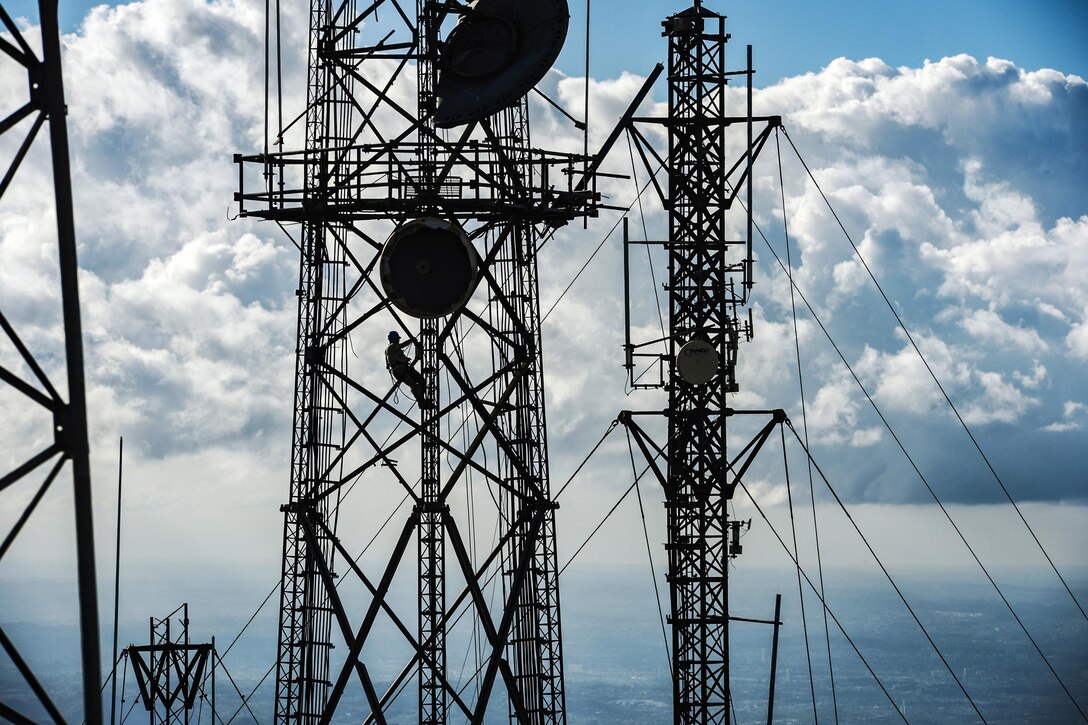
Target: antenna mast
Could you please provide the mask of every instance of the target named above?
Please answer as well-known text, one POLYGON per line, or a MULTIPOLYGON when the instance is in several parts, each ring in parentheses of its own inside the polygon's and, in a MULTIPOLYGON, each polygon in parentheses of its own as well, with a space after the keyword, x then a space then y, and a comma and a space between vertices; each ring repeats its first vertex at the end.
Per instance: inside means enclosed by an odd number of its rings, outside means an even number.
POLYGON ((630 244, 661 245, 668 257, 668 331, 665 340, 631 344, 629 276, 628 281, 626 362, 632 387, 667 389, 667 443, 658 445, 638 422, 640 416, 662 416, 662 411, 624 411, 620 416, 653 469, 665 492, 675 723, 726 723, 730 722, 729 611, 728 569, 730 560, 741 553, 740 534, 745 523, 730 518, 728 507, 737 484, 776 425, 785 417, 782 411, 739 411, 728 407, 727 394, 737 392, 736 366, 739 341, 753 336, 748 306, 752 280, 752 163, 780 118, 751 116, 751 47, 745 70, 727 71, 725 18, 695 2, 692 8, 668 17, 663 24, 668 43, 668 117, 661 119, 634 119, 630 128, 643 159, 654 152, 636 126, 641 123, 665 124, 669 142, 667 191, 658 190, 669 217, 669 238, 661 242, 629 240, 625 225, 625 270, 629 268, 630 244), (771 416, 771 420, 731 461, 727 452, 727 420, 734 415, 771 416), (726 87, 731 75, 747 80, 748 100, 745 116, 727 116, 726 87), (632 373, 639 358, 656 358, 663 371, 658 382, 642 385, 632 373), (726 131, 731 124, 744 128, 747 142, 735 161, 727 154, 726 131), (739 193, 747 195, 740 213, 747 217, 742 225, 727 225, 739 193), (646 353, 644 348, 664 342, 667 353, 646 353), (663 470, 654 462, 662 456, 667 464, 663 470))

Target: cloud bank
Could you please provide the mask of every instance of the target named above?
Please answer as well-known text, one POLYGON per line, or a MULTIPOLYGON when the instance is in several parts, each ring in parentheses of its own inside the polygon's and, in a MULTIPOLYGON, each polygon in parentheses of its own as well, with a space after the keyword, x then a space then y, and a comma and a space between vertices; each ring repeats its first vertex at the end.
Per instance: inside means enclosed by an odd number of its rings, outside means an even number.
MULTIPOLYGON (((758 164, 756 217, 769 245, 757 240, 756 339, 741 348, 738 406, 784 407, 800 429, 801 413, 789 287, 770 250, 785 258, 783 219, 787 220, 795 279, 867 390, 940 494, 957 503, 995 502, 1001 494, 822 200, 823 191, 943 385, 1018 499, 1084 502, 1088 391, 1082 379, 1088 348, 1088 142, 1078 126, 1088 115, 1088 83, 1058 70, 1018 68, 1012 61, 955 56, 912 68, 892 68, 878 59, 837 60, 825 68, 757 90, 755 112, 779 114, 821 188, 809 180, 782 137, 786 214, 780 207, 776 158, 769 144, 758 164)), ((64 43, 74 162, 92 433, 98 479, 109 480, 117 435, 125 435, 134 475, 154 479, 142 504, 169 517, 194 505, 209 523, 277 519, 276 503, 287 496, 298 252, 275 226, 228 220, 236 177, 230 154, 260 149, 263 142, 263 5, 242 1, 148 0, 114 8, 98 7, 64 43)), ((621 369, 622 279, 617 232, 550 315, 544 330, 554 476, 565 479, 620 408, 661 408, 660 396, 626 393, 621 369)), ((800 309, 796 325, 802 354, 808 431, 815 454, 847 499, 883 504, 926 501, 925 490, 808 310, 800 309)), ((41 311, 54 301, 47 203, 38 196, 48 158, 33 156, 0 211, 0 303, 34 345, 59 346, 59 320, 41 311)), ((544 249, 541 264, 542 308, 554 302, 617 219, 604 213, 586 232, 572 224, 544 249)), ((605 135, 643 79, 628 75, 591 81, 593 146, 605 135)), ((625 486, 626 446, 613 440, 579 485, 604 500, 625 486)), ((535 108, 534 144, 577 149, 575 134, 556 113, 535 108)), ((634 323, 649 334, 659 325, 652 285, 662 283, 660 267, 655 280, 642 268, 634 323)), ((647 193, 632 213, 632 228, 662 234, 663 215, 647 193)), ((584 80, 552 73, 545 83, 556 98, 578 108, 584 80)), ((286 68, 287 109, 301 111, 300 53, 286 68)), ((7 109, 25 93, 14 69, 4 68, 0 88, 7 109)), ((34 435, 15 406, 2 424, 13 440, 29 442, 34 435)), ((615 180, 604 187, 612 204, 634 199, 633 181, 615 180)), ((303 48, 305 22, 285 22, 285 47, 303 48)), ((619 171, 631 169, 623 141, 609 162, 619 171)), ((657 88, 645 111, 663 112, 664 90, 657 88)))

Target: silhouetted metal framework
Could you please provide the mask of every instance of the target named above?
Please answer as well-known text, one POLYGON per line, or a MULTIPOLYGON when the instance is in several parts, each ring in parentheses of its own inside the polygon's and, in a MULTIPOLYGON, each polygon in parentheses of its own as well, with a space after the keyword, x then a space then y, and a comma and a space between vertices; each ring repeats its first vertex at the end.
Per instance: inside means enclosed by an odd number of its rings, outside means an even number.
POLYGON ((595 213, 597 194, 574 181, 586 157, 532 148, 524 97, 496 115, 444 132, 436 130, 433 117, 441 38, 465 5, 418 0, 413 18, 395 1, 329 3, 312 1, 305 149, 238 157, 240 214, 299 226, 301 255, 292 478, 285 520, 275 720, 282 723, 327 723, 354 692, 353 718, 383 723, 389 713, 430 723, 505 717, 527 724, 565 721, 554 517, 548 474, 536 254, 546 235, 577 216, 595 213), (462 225, 479 256, 478 288, 468 304, 446 316, 416 321, 392 304, 378 278, 383 242, 398 225, 426 216, 462 225), (360 533, 357 521, 336 523, 345 494, 357 484, 377 510, 400 496, 411 504, 410 514, 394 515, 380 566, 362 558, 346 539, 360 533), (434 409, 406 411, 375 344, 391 328, 420 342, 423 374, 434 409), (390 594, 414 557, 419 562, 412 606, 390 594), (447 654, 452 638, 469 647, 456 673, 447 654), (397 704, 415 676, 419 709, 397 704), (403 650, 403 664, 390 676, 389 659, 403 650), (500 714, 487 709, 497 697, 506 703, 500 714))
MULTIPOLYGON (((664 387, 668 390, 667 442, 657 444, 639 421, 662 412, 624 412, 620 416, 665 490, 672 664, 674 679, 674 722, 679 723, 728 723, 730 709, 728 566, 739 552, 740 521, 730 520, 727 507, 736 487, 777 424, 786 419, 782 410, 740 411, 727 407, 727 394, 739 390, 735 374, 738 342, 753 333, 747 307, 752 283, 751 165, 779 118, 751 116, 751 47, 745 70, 727 71, 725 18, 697 4, 663 22, 669 46, 668 71, 669 115, 665 118, 636 118, 628 128, 645 163, 653 170, 651 158, 668 168, 668 190, 656 188, 669 215, 669 240, 662 242, 629 240, 625 229, 625 251, 630 244, 663 245, 668 257, 668 329, 662 381, 649 385, 630 380, 635 387, 664 387), (727 453, 727 422, 735 415, 770 416, 769 422, 731 459, 727 453), (727 81, 731 75, 747 80, 748 102, 744 117, 726 115, 727 81), (705 379, 682 373, 680 355, 716 355, 716 363, 705 379), (662 159, 638 128, 645 123, 664 124, 668 132, 668 157, 662 159), (725 139, 728 126, 744 130, 746 143, 735 157, 730 157, 725 139), (733 215, 727 214, 743 192, 747 202, 733 215), (734 215, 742 223, 726 224, 734 215), (683 347, 695 341, 697 349, 683 347)), ((636 358, 656 356, 645 348, 664 342, 631 343, 629 314, 625 366, 633 372, 636 358)))
MULTIPOLYGON (((143 708, 148 712, 151 725, 179 723, 187 724, 192 720, 199 698, 201 707, 206 700, 211 710, 211 721, 215 721, 216 692, 215 669, 215 642, 198 644, 190 642, 188 605, 184 604, 165 618, 149 618, 149 644, 137 646, 129 645, 122 654, 129 659, 143 708)), ((202 706, 194 719, 199 722, 202 714, 202 706)))
MULTIPOLYGON (((26 404, 42 411, 39 440, 48 441, 43 449, 22 460, 23 453, 11 451, 12 458, 23 461, 0 477, 0 493, 16 496, 33 492, 0 544, 0 561, 9 551, 45 496, 70 460, 73 492, 81 642, 83 719, 90 724, 102 722, 101 673, 87 427, 75 234, 56 0, 40 0, 39 7, 42 45, 40 57, 4 8, 0 5, 0 22, 4 23, 0 46, 4 61, 17 63, 27 71, 28 100, 0 121, 0 135, 22 137, 0 183, 0 200, 6 194, 44 125, 48 124, 58 245, 60 301, 64 328, 64 352, 59 364, 55 351, 35 351, 21 339, 12 323, 0 312, 0 325, 14 355, 0 360, 0 382, 6 390, 14 390, 26 404), (46 367, 66 377, 67 401, 52 381, 46 367)), ((0 646, 49 718, 63 723, 63 716, 31 664, 27 662, 0 622, 0 646)), ((16 722, 30 722, 37 713, 27 714, 0 700, 0 717, 16 722)), ((0 697, 19 694, 19 688, 6 687, 0 697)))

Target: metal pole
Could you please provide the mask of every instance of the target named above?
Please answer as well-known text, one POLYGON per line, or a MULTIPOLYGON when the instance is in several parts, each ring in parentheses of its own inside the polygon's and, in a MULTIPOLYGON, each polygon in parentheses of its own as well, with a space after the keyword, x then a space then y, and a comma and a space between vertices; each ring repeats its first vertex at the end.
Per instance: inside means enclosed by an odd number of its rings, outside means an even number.
POLYGON ((623 259, 625 318, 625 366, 629 372, 633 371, 633 352, 631 346, 630 299, 629 240, 629 221, 626 215, 623 219, 623 259))
MULTIPOLYGON (((585 62, 583 108, 583 168, 583 180, 588 179, 588 165, 589 161, 588 146, 589 124, 590 44, 590 30, 591 4, 590 0, 586 0, 585 41, 585 62)), ((588 216, 582 221, 585 229, 588 224, 588 216)))
POLYGON ((116 709, 117 685, 116 670, 118 642, 119 614, 119 582, 122 514, 122 480, 123 458, 123 435, 119 440, 117 515, 116 548, 115 557, 115 591, 113 633, 113 644, 111 654, 113 662, 111 697, 110 720, 111 725, 116 725, 116 709))
POLYGON ((780 617, 781 603, 781 594, 776 594, 775 614, 774 615, 772 648, 770 670, 770 677, 767 716, 767 724, 771 725, 773 721, 773 712, 776 678, 777 660, 779 636, 779 630, 781 623, 780 617))
MULTIPOLYGON (((157 688, 152 687, 150 690, 150 697, 149 720, 150 725, 155 725, 154 715, 155 699, 157 688)), ((149 643, 155 644, 155 635, 154 618, 149 616, 149 643)), ((155 665, 153 655, 148 654, 151 661, 152 680, 156 678, 154 669, 155 665)))
MULTIPOLYGON (((172 642, 171 627, 171 618, 169 615, 165 621, 166 634, 165 635, 164 645, 165 655, 162 661, 165 666, 166 674, 166 685, 165 692, 167 696, 173 691, 171 679, 172 669, 172 665, 169 648, 172 642)), ((169 700, 164 699, 164 721, 165 725, 171 724, 171 705, 169 700)))
MULTIPOLYGON (((441 415, 434 413, 441 407, 440 369, 444 343, 440 336, 441 325, 435 318, 420 321, 416 352, 425 382, 425 395, 430 396, 432 410, 424 410, 425 400, 417 401, 425 434, 420 444, 421 502, 418 506, 418 607, 417 630, 422 653, 418 676, 419 705, 418 722, 430 725, 444 725, 447 721, 447 693, 443 683, 446 673, 445 530, 442 513, 445 504, 441 479, 441 415)), ((440 11, 436 0, 418 0, 417 9, 420 43, 420 59, 418 63, 418 101, 422 123, 433 131, 438 58, 440 11)), ((422 134, 418 154, 420 166, 419 182, 431 205, 439 195, 437 175, 437 148, 431 136, 422 134)))
POLYGON ((41 93, 42 105, 49 118, 52 163, 56 211, 69 401, 63 412, 56 414, 57 437, 72 460, 81 638, 83 701, 84 717, 87 725, 101 725, 103 718, 101 695, 101 655, 94 547, 93 518, 86 412, 82 335, 78 289, 78 274, 69 155, 56 0, 39 0, 43 56, 41 81, 37 90, 41 93))
POLYGON ((746 114, 747 144, 746 159, 747 173, 746 181, 747 209, 747 249, 744 297, 747 297, 753 285, 753 205, 752 181, 753 165, 753 120, 752 113, 753 91, 753 54, 751 45, 747 45, 747 66, 746 70, 747 88, 747 110, 746 114))
MULTIPOLYGON (((190 645, 189 632, 188 604, 185 602, 183 610, 183 629, 184 647, 183 651, 184 665, 184 672, 189 672, 190 656, 189 643, 190 645)), ((183 720, 185 725, 189 725, 189 713, 190 711, 188 707, 183 707, 183 720)), ((178 685, 183 685, 180 681, 178 685)))

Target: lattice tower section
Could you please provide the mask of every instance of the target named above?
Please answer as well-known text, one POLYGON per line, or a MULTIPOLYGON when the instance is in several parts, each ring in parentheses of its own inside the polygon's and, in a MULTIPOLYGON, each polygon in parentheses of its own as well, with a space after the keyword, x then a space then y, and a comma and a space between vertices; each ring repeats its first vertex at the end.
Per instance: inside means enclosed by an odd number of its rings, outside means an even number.
MULTIPOLYGON (((421 457, 421 501, 416 505, 418 557, 418 637, 421 647, 418 683, 419 691, 419 720, 421 724, 438 725, 447 721, 447 699, 443 681, 446 670, 445 530, 444 520, 449 508, 441 491, 441 416, 426 416, 420 445, 421 457)), ((427 0, 416 0, 418 51, 417 72, 419 119, 426 132, 421 134, 417 150, 420 188, 430 190, 435 188, 436 160, 434 113, 438 38, 439 28, 434 3, 427 0)), ((437 404, 440 400, 439 377, 440 320, 427 318, 420 324, 421 368, 429 398, 437 404)), ((440 213, 439 209, 420 207, 420 213, 440 213)))
POLYGON ((675 714, 676 723, 727 723, 729 719, 729 676, 726 448, 726 393, 736 390, 734 365, 746 240, 729 240, 725 224, 728 201, 725 132, 725 18, 697 6, 666 21, 669 44, 668 84, 669 106, 670 196, 668 258, 670 357, 676 361, 679 347, 693 338, 709 341, 724 363, 710 383, 692 386, 680 377, 674 364, 668 384, 670 417, 667 519, 675 714))
POLYGON ((591 184, 575 186, 573 173, 588 163, 583 155, 531 148, 525 99, 500 114, 440 132, 432 122, 440 37, 456 23, 463 6, 429 0, 417 0, 414 14, 400 2, 312 4, 305 148, 238 157, 240 213, 302 229, 291 492, 285 514, 276 722, 319 723, 365 704, 364 723, 418 717, 420 722, 483 721, 487 714, 541 724, 565 721, 554 510, 549 487, 536 254, 545 234, 577 217, 596 213, 597 195, 591 184), (381 276, 389 239, 421 218, 432 217, 463 228, 478 257, 479 275, 468 303, 432 321, 411 316, 381 276), (372 341, 392 328, 420 342, 427 407, 384 369, 372 341), (451 667, 446 654, 451 642, 475 654, 470 666, 451 667), (336 524, 341 500, 353 507, 351 525, 336 524), (390 503, 395 507, 384 523, 365 518, 390 503), (413 85, 419 104, 405 103, 401 94, 413 85), (406 580, 416 587, 413 597, 401 598, 406 580), (460 527, 460 505, 473 512, 460 527))
MULTIPOLYGON (((501 378, 498 387, 514 386, 508 409, 499 419, 501 433, 510 443, 511 454, 504 457, 503 474, 509 485, 500 495, 504 519, 515 527, 503 553, 504 592, 510 597, 514 576, 528 555, 528 578, 518 593, 506 650, 531 723, 565 723, 565 709, 554 505, 551 499, 544 396, 537 260, 537 249, 543 235, 535 224, 515 222, 501 231, 509 233, 495 265, 495 274, 508 292, 506 299, 493 299, 489 307, 491 323, 501 332, 493 347, 494 368, 498 370, 512 362, 510 354, 522 356, 521 365, 501 378), (527 340, 525 347, 512 347, 501 342, 502 338, 527 340), (527 515, 536 511, 538 518, 527 515)), ((526 100, 495 117, 496 132, 511 151, 520 177, 509 179, 508 192, 516 196, 534 184, 532 166, 526 162, 530 142, 526 100)))
MULTIPOLYGON (((343 380, 324 374, 326 365, 345 372, 347 364, 345 337, 346 261, 341 240, 347 235, 345 228, 316 214, 302 225, 298 304, 290 500, 286 506, 280 608, 275 717, 279 723, 316 723, 324 711, 328 695, 332 616, 328 593, 320 583, 320 562, 332 567, 334 552, 331 538, 323 530, 307 538, 300 516, 304 512, 313 512, 321 521, 329 521, 334 533, 339 495, 325 496, 334 478, 345 436, 344 406, 345 388, 343 380)), ((329 46, 330 29, 340 30, 353 13, 333 14, 326 0, 311 0, 306 132, 307 161, 303 174, 308 198, 303 202, 313 211, 342 200, 346 195, 343 174, 347 167, 337 162, 335 149, 349 142, 351 113, 351 81, 333 75, 324 56, 348 44, 346 39, 329 46)))

